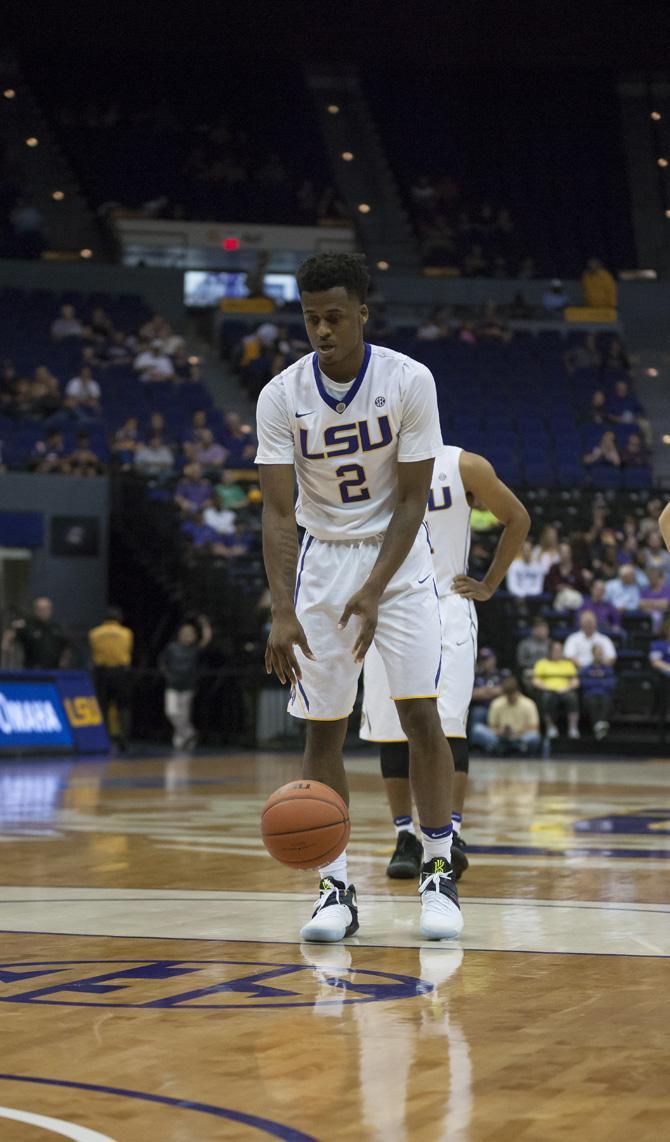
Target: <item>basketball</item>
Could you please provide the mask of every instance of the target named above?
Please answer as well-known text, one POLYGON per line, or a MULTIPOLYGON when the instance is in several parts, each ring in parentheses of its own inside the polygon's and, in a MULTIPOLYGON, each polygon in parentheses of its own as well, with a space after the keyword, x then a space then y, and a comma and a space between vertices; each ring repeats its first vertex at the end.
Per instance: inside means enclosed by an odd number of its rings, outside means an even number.
POLYGON ((315 869, 337 858, 346 847, 350 832, 349 812, 345 803, 337 792, 321 782, 305 779, 291 782, 281 787, 270 796, 264 806, 261 817, 261 832, 263 841, 270 855, 283 864, 296 869, 315 869))

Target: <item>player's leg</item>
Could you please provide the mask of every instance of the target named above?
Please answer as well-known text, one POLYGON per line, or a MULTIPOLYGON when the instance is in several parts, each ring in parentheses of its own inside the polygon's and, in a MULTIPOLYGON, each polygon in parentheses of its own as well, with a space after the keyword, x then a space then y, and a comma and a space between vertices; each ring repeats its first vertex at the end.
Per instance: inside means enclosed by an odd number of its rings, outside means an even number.
POLYGON ((443 730, 449 741, 455 765, 452 800, 452 865, 457 881, 468 867, 467 848, 462 832, 463 818, 469 771, 469 749, 467 733, 468 717, 473 688, 477 653, 477 614, 473 603, 454 594, 440 598, 442 633, 442 669, 438 710, 443 730))
POLYGON ((467 846, 462 834, 462 827, 469 770, 469 750, 467 737, 448 736, 455 767, 452 800, 452 848, 451 859, 455 880, 459 879, 468 867, 467 846))
POLYGON ((386 870, 386 875, 392 879, 412 879, 419 875, 423 861, 423 847, 416 834, 413 818, 412 794, 409 778, 409 747, 407 741, 382 743, 380 747, 381 770, 386 794, 396 834, 396 842, 395 849, 386 870))
POLYGON ((398 716, 395 704, 390 696, 390 688, 384 664, 378 649, 373 642, 367 653, 363 670, 364 691, 360 733, 361 739, 379 743, 382 776, 395 831, 396 846, 386 872, 390 878, 410 879, 419 874, 423 857, 423 848, 416 837, 412 815, 412 798, 409 780, 409 750, 398 716))
POLYGON ((384 662, 391 692, 410 751, 410 783, 419 818, 424 857, 419 886, 422 906, 421 933, 427 938, 446 938, 459 934, 463 923, 451 866, 451 801, 453 778, 453 759, 440 722, 436 701, 442 666, 441 625, 437 594, 434 582, 430 547, 422 530, 402 569, 394 577, 381 600, 375 642, 384 662))
MULTIPOLYGON (((377 554, 377 549, 344 544, 313 543, 303 545, 296 596, 296 613, 304 629, 315 659, 309 661, 297 648, 295 652, 303 675, 291 693, 288 712, 307 721, 303 776, 330 785, 348 804, 348 791, 342 751, 349 716, 355 701, 360 670, 351 654, 357 633, 355 622, 340 631, 338 621, 347 600, 364 582, 377 554)), ((301 931, 302 939, 331 943, 352 934, 359 928, 355 892, 348 879, 346 850, 337 860, 321 868, 319 895, 311 918, 301 931)))

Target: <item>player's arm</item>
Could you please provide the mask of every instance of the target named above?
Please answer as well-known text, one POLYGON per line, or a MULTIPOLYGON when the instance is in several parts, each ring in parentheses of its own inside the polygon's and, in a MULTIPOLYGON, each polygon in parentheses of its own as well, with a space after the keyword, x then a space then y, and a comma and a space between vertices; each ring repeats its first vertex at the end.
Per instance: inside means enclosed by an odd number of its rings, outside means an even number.
POLYGON ((288 681, 293 685, 302 676, 293 648, 297 643, 307 657, 313 658, 303 629, 297 618, 294 605, 294 595, 298 555, 298 539, 295 513, 294 474, 293 464, 259 464, 260 484, 263 502, 262 525, 263 556, 271 595, 272 623, 265 654, 265 664, 268 675, 274 670, 282 684, 288 681))
POLYGON ((659 518, 659 527, 667 549, 670 550, 670 502, 663 510, 659 518))
POLYGON ((464 575, 456 576, 453 582, 453 591, 464 597, 483 602, 491 598, 500 585, 527 535, 530 527, 530 517, 525 507, 511 490, 498 477, 492 465, 483 457, 475 453, 463 452, 460 459, 459 469, 465 490, 494 515, 504 525, 491 564, 482 582, 464 575))
POLYGON ((414 543, 423 519, 430 488, 434 462, 433 458, 411 463, 399 463, 397 467, 397 501, 379 555, 367 581, 360 590, 349 599, 339 621, 340 628, 345 627, 352 614, 361 618, 360 630, 352 651, 356 662, 362 662, 373 638, 377 623, 379 600, 390 580, 406 559, 414 543))

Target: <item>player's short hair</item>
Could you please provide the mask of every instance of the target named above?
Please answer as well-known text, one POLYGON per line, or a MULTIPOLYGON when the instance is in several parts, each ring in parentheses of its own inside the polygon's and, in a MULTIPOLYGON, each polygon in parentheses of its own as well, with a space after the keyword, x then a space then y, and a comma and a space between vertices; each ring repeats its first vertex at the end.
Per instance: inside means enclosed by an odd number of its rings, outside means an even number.
POLYGON ((308 258, 299 268, 296 276, 299 292, 321 292, 340 286, 344 288, 349 296, 356 297, 362 305, 366 301, 370 279, 364 255, 352 253, 321 253, 308 258))

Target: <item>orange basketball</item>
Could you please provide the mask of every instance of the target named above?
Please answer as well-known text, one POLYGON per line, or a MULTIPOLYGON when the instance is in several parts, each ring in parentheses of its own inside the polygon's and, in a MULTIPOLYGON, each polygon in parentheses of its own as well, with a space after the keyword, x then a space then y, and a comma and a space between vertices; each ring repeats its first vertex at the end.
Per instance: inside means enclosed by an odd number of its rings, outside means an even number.
POLYGON ((262 811, 261 822, 262 839, 269 853, 280 862, 295 869, 312 869, 327 864, 338 857, 346 847, 350 832, 348 808, 338 793, 325 784, 308 779, 292 781, 281 787, 269 797, 262 811))

